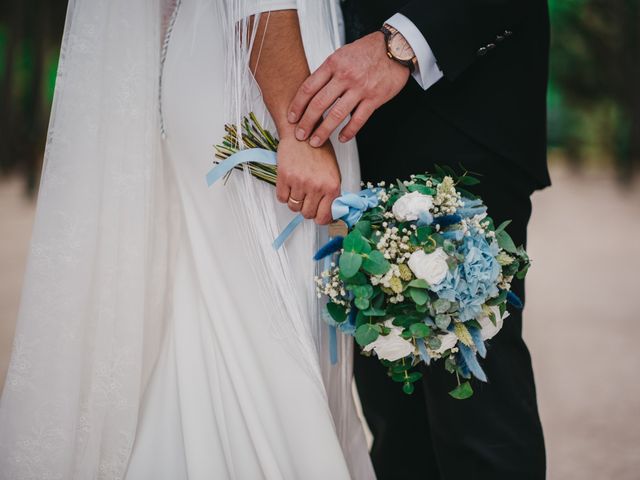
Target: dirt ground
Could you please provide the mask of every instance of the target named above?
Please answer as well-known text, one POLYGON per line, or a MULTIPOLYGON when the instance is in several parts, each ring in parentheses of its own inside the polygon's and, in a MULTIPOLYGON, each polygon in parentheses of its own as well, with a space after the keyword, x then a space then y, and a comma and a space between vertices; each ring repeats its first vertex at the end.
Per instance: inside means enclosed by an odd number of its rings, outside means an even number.
MULTIPOLYGON (((554 187, 533 195, 534 212, 530 227, 529 251, 535 263, 528 278, 527 305, 525 312, 525 337, 532 353, 538 388, 540 410, 546 436, 549 480, 636 480, 640 478, 640 347, 640 310, 635 307, 635 296, 640 294, 640 182, 628 189, 620 189, 609 174, 598 172, 579 174, 557 166, 552 173, 554 187)), ((15 180, 0 180, 0 386, 3 382, 8 362, 33 215, 33 204, 22 196, 20 184, 15 180)))

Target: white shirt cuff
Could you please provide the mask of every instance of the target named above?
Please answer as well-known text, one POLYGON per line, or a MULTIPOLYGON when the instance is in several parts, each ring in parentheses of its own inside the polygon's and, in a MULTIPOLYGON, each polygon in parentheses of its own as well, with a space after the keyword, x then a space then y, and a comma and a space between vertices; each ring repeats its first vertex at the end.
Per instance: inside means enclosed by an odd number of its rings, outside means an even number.
POLYGON ((443 77, 442 71, 438 68, 435 57, 428 43, 420 31, 410 19, 399 13, 398 12, 385 22, 398 30, 405 38, 415 53, 418 65, 413 73, 413 77, 424 90, 426 90, 443 77))

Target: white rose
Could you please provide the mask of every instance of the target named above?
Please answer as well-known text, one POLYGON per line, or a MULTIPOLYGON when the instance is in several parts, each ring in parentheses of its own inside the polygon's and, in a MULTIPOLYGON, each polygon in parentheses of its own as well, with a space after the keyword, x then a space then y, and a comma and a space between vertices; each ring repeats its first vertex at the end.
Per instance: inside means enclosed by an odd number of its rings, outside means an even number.
POLYGON ((444 335, 439 335, 438 337, 441 342, 440 347, 434 352, 441 355, 448 350, 456 346, 458 339, 456 335, 452 331, 444 335))
POLYGON ((392 212, 398 221, 413 221, 418 220, 420 212, 429 212, 433 205, 433 197, 414 191, 415 192, 408 193, 399 198, 394 204, 392 208, 392 212))
POLYGON ((507 310, 502 317, 500 313, 499 307, 495 306, 488 307, 495 316, 496 325, 494 325, 488 315, 482 317, 477 320, 481 326, 481 334, 483 340, 487 340, 493 337, 500 331, 503 326, 503 321, 509 314, 507 310))
POLYGON ((436 285, 445 279, 449 268, 447 262, 448 256, 442 248, 438 248, 433 252, 428 254, 421 250, 417 250, 412 253, 407 263, 409 267, 416 277, 424 280, 430 285, 436 285))
POLYGON ((388 320, 383 324, 392 330, 386 335, 381 335, 373 342, 364 347, 364 351, 369 351, 374 350, 377 356, 381 359, 391 361, 395 361, 407 356, 414 352, 414 347, 412 343, 399 335, 403 332, 403 328, 393 325, 392 320, 388 320))

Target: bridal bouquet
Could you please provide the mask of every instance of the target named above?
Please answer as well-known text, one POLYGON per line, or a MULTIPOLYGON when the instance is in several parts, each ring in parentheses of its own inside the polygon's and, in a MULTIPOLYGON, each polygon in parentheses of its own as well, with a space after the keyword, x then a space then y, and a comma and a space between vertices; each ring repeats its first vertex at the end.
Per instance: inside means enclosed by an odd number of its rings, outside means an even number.
POLYGON ((436 168, 436 175, 420 174, 386 188, 382 185, 374 189, 379 201, 376 206, 367 210, 344 238, 335 238, 319 251, 316 259, 335 251, 336 258, 316 280, 318 293, 329 298, 326 308, 331 320, 342 332, 353 335, 365 354, 375 354, 388 369, 392 379, 403 384, 404 393, 413 393, 413 383, 423 376, 413 368, 440 358, 445 369, 456 375, 458 386, 449 394, 458 399, 468 398, 473 392, 470 382, 460 382, 473 376, 482 381, 487 380, 477 358, 487 355, 486 342, 500 330, 507 315, 507 302, 521 309, 521 302, 510 290, 512 278, 524 278, 530 263, 526 251, 516 246, 505 229, 510 222, 495 226, 481 200, 460 187, 478 183, 478 179, 466 173, 459 177, 448 167, 436 168))
MULTIPOLYGON (((325 320, 334 328, 353 336, 365 355, 375 355, 389 370, 390 377, 401 384, 405 393, 410 394, 422 374, 415 368, 439 359, 445 369, 456 376, 458 386, 449 393, 456 399, 468 398, 474 393, 468 379, 488 380, 477 359, 487 354, 486 342, 500 331, 507 314, 507 302, 516 308, 522 308, 521 300, 510 290, 513 277, 524 278, 530 265, 529 257, 522 247, 517 247, 507 232, 508 220, 496 227, 482 200, 463 188, 480 182, 466 171, 460 176, 447 166, 436 168, 435 174, 418 174, 387 187, 382 183, 376 187, 372 185, 357 194, 346 194, 335 200, 333 207, 334 219, 341 219, 346 235, 336 235, 316 253, 315 260, 324 262, 323 272, 316 279, 318 296, 327 299, 325 320)), ((273 152, 277 149, 277 140, 252 116, 243 123, 241 137, 245 145, 273 152)), ((239 152, 239 135, 235 128, 228 126, 224 143, 216 147, 219 167, 239 152)), ((277 171, 274 162, 262 163, 251 160, 242 159, 253 175, 275 185, 277 171)), ((227 174, 234 168, 241 168, 237 158, 223 169, 227 174)))

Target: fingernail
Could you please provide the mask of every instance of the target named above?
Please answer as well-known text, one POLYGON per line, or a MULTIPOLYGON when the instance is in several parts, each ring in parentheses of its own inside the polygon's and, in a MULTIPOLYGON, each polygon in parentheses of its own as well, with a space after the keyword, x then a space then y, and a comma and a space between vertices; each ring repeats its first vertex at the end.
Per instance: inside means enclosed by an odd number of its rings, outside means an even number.
POLYGON ((291 123, 295 123, 297 119, 297 117, 295 113, 293 112, 289 112, 288 115, 288 121, 291 123))
POLYGON ((297 127, 295 135, 297 139, 301 141, 304 140, 305 136, 305 131, 302 129, 297 127))
POLYGON ((347 138, 345 136, 341 135, 340 134, 339 138, 338 138, 341 143, 343 143, 347 141, 347 138))
POLYGON ((321 143, 320 140, 321 139, 317 136, 315 135, 311 138, 310 143, 310 145, 314 147, 319 147, 321 143))

